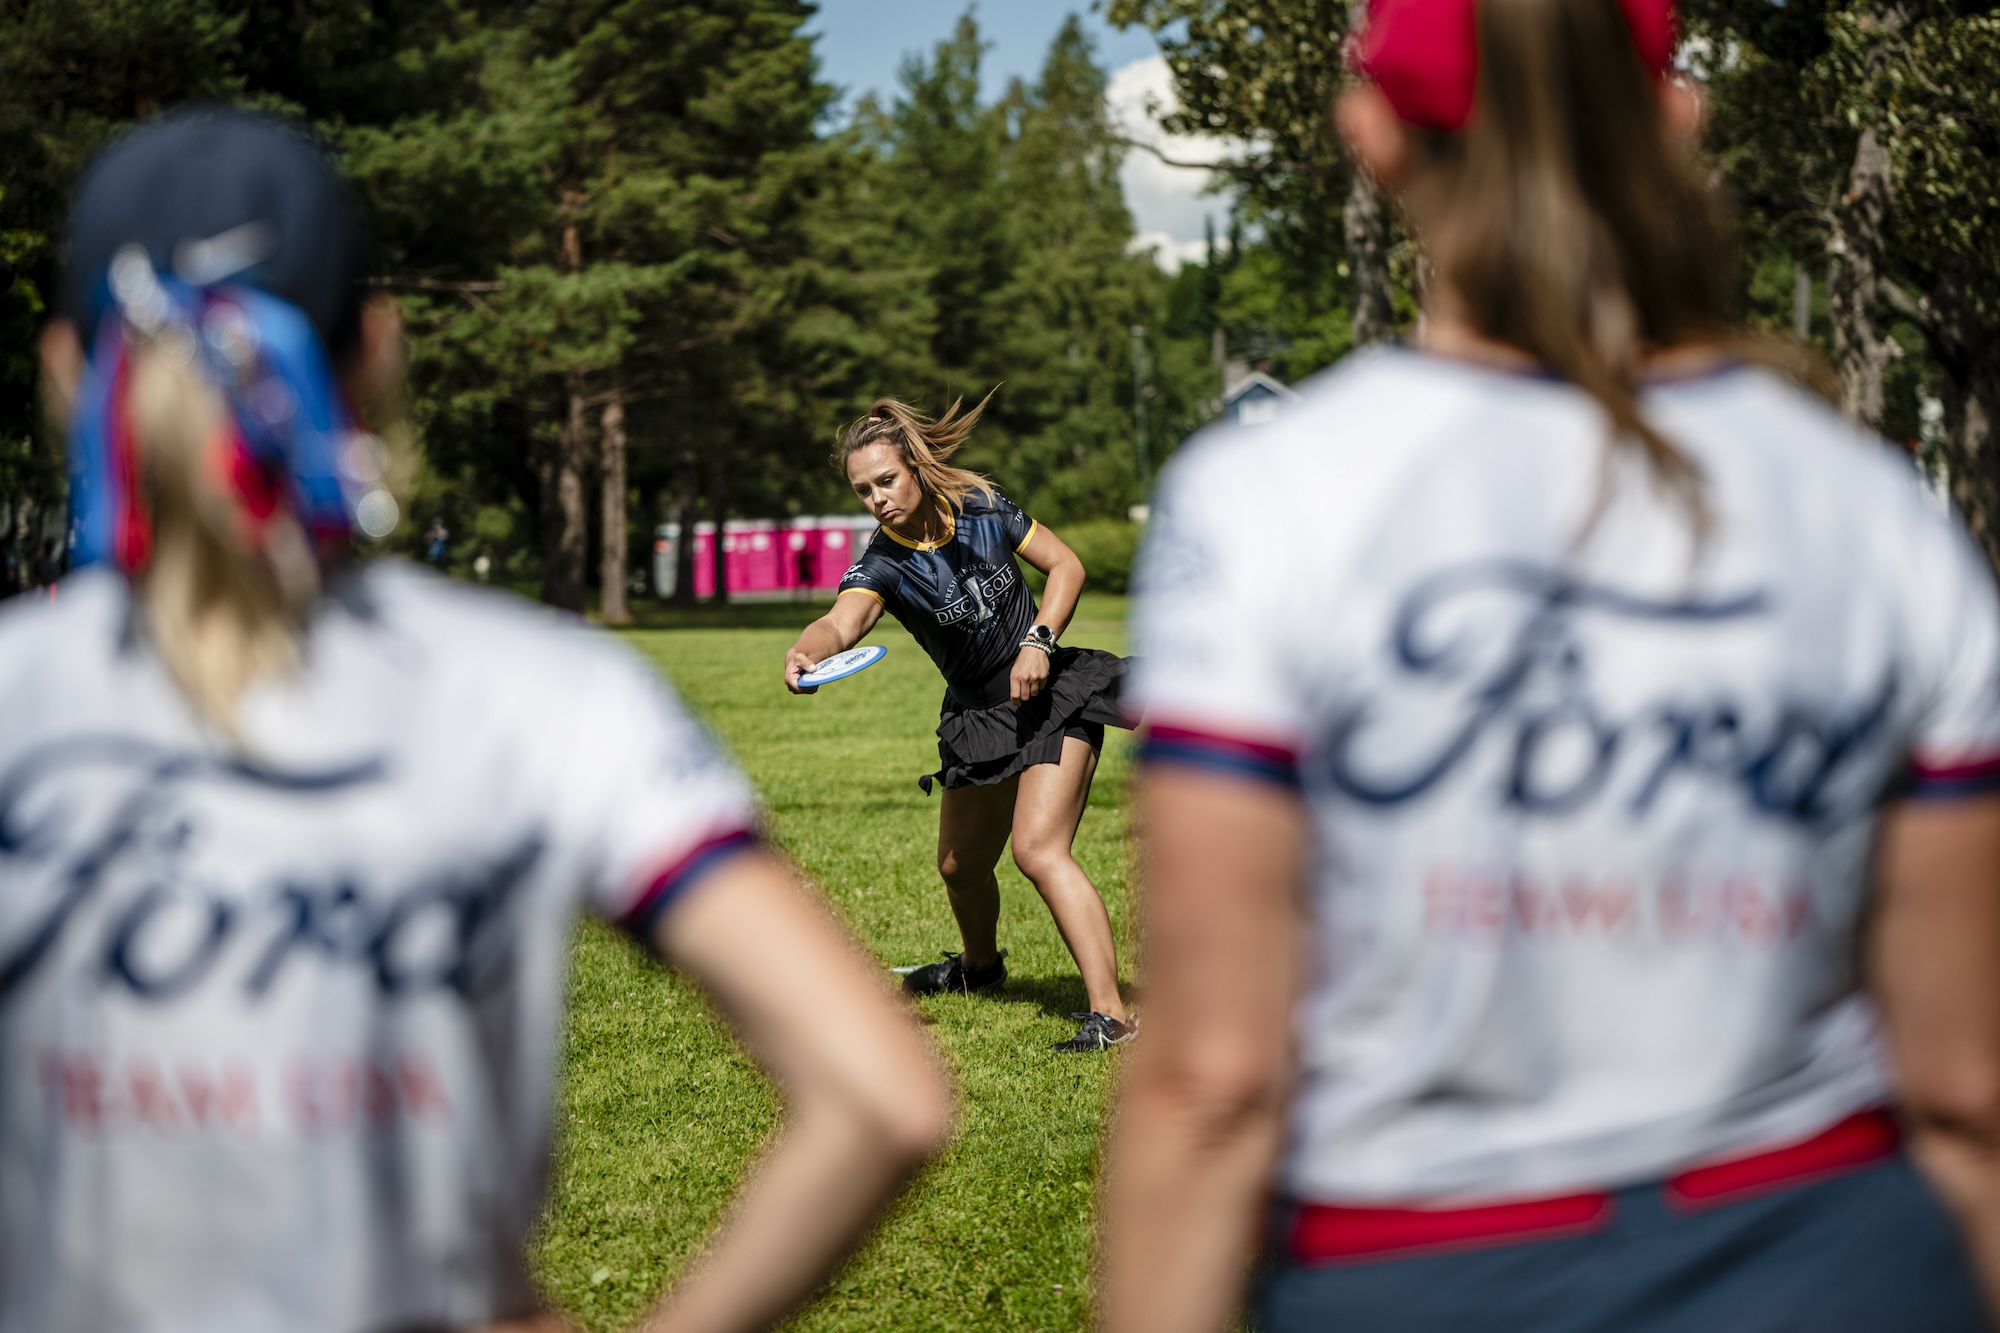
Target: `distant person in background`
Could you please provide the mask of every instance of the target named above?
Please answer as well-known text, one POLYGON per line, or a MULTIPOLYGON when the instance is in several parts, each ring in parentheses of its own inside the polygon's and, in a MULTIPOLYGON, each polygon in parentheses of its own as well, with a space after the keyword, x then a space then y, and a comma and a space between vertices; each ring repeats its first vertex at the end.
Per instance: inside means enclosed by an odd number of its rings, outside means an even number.
POLYGON ((449 531, 440 517, 434 519, 425 535, 425 558, 432 566, 443 567, 448 553, 449 531))
POLYGON ((207 108, 171 115, 121 137, 82 177, 69 230, 63 313, 42 340, 51 398, 67 412, 79 573, 61 600, 0 611, 0 1331, 7 1333, 384 1333, 567 1328, 539 1306, 521 1251, 544 1206, 565 958, 578 910, 607 918, 704 988, 787 1099, 787 1115, 709 1248, 641 1326, 650 1331, 763 1329, 812 1292, 948 1128, 948 1089, 915 1029, 853 942, 759 840, 750 787, 646 664, 607 637, 396 561, 359 559, 356 535, 387 536, 395 512, 369 425, 401 376, 401 323, 392 304, 362 301, 360 227, 336 170, 300 128, 247 113, 207 108))
POLYGON ((1379 0, 1359 44, 1367 85, 1341 95, 1338 118, 1359 162, 1402 200, 1430 265, 1418 345, 1356 354, 1266 427, 1210 437, 1178 455, 1156 501, 1137 594, 1135 701, 1147 710, 1140 788, 1148 1039, 1135 1051, 1107 1160, 1102 1326, 1120 1333, 1225 1329, 1260 1246, 1253 1306, 1259 1333, 1313 1330, 1664 1333, 1974 1333, 2000 1298, 2000 607, 1991 570, 1958 523, 1931 506, 1910 466, 1771 368, 1801 366, 1802 353, 1751 339, 1730 318, 1738 270, 1695 143, 1701 107, 1673 75, 1674 15, 1658 0, 1379 0))
POLYGON ((58 542, 53 539, 45 539, 35 566, 36 586, 43 588, 51 587, 59 581, 64 570, 58 542))
POLYGON ((785 657, 785 686, 799 694, 801 673, 864 639, 886 611, 898 619, 939 667, 947 684, 937 731, 940 770, 918 780, 926 793, 941 784, 938 864, 964 948, 905 975, 905 990, 917 995, 992 991, 1006 982, 1005 952, 998 945, 1000 902, 994 868, 1011 838, 1016 865, 1042 895, 1082 976, 1090 1009, 1073 1016, 1081 1027, 1054 1050, 1095 1053, 1129 1040, 1135 1029, 1119 991, 1115 945, 1105 904, 1072 853, 1107 725, 1124 725, 1118 699, 1126 662, 1102 650, 1057 647, 1082 591, 1086 571, 1070 548, 976 474, 948 463, 975 426, 985 405, 930 421, 896 399, 884 399, 847 431, 832 461, 882 527, 843 578, 833 609, 806 629, 785 657), (1016 557, 1049 576, 1040 607, 1026 587, 1016 557))
POLYGON ((795 600, 803 602, 809 600, 816 586, 818 563, 817 555, 818 533, 812 535, 796 534, 801 542, 794 556, 795 600))

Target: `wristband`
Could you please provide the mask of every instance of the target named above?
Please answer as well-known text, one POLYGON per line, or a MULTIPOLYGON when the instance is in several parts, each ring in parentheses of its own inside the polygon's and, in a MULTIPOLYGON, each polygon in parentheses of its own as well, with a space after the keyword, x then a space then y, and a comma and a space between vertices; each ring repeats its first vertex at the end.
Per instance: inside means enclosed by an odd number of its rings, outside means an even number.
POLYGON ((1018 647, 1031 647, 1039 649, 1046 655, 1052 657, 1053 650, 1049 645, 1034 637, 1027 637, 1021 641, 1018 647))

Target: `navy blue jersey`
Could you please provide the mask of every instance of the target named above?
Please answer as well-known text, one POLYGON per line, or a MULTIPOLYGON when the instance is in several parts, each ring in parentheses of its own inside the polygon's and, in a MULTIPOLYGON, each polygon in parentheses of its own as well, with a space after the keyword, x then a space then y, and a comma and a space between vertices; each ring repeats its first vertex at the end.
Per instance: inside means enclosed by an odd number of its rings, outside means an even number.
POLYGON ((955 513, 947 510, 948 534, 938 543, 913 543, 884 527, 841 580, 840 592, 857 591, 874 597, 909 631, 939 667, 949 685, 968 688, 981 685, 1012 665, 1037 609, 1014 558, 1036 530, 1034 521, 996 491, 991 500, 974 490, 955 513))

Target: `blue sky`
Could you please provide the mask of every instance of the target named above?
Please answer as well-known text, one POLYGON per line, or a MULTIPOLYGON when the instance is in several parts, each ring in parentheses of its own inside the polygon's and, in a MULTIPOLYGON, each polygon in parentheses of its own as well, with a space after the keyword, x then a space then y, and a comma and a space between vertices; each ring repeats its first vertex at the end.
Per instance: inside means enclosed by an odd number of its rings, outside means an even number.
MULTIPOLYGON (((818 0, 819 13, 807 30, 816 35, 825 79, 847 91, 849 104, 870 90, 887 98, 896 91, 898 70, 908 54, 928 54, 936 42, 948 36, 968 5, 957 0, 818 0)), ((1034 77, 1066 15, 1077 12, 1096 41, 1099 63, 1110 70, 1156 52, 1150 35, 1142 30, 1119 31, 1091 11, 1089 0, 987 0, 972 7, 980 29, 991 46, 982 69, 985 96, 995 98, 1013 76, 1034 77)))
MULTIPOLYGON (((1012 77, 1034 78, 1066 16, 1077 13, 1095 42, 1098 64, 1112 75, 1107 101, 1113 116, 1129 136, 1158 144, 1179 161, 1213 161, 1224 149, 1213 140, 1166 139, 1151 120, 1157 105, 1171 101, 1170 79, 1149 33, 1115 29, 1090 8, 1090 0, 984 0, 972 9, 989 48, 982 63, 983 92, 988 101, 999 97, 1012 77)), ((960 0, 818 0, 819 12, 807 30, 816 36, 824 79, 846 92, 842 113, 870 91, 889 101, 898 91, 898 71, 909 54, 929 55, 936 42, 948 36, 967 6, 960 0)), ((1227 203, 1203 192, 1208 172, 1167 167, 1146 153, 1132 152, 1121 175, 1141 247, 1151 247, 1168 270, 1201 252, 1204 219, 1214 219, 1218 232, 1226 229, 1227 203)))

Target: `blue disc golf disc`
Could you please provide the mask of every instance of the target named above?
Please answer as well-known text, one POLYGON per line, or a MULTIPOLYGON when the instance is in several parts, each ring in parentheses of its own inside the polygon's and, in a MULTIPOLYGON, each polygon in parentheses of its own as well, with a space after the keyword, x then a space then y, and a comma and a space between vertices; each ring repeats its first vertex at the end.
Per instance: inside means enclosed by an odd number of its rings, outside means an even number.
POLYGON ((801 687, 815 687, 843 679, 874 665, 886 656, 887 648, 881 645, 871 645, 848 650, 823 660, 810 671, 800 675, 798 682, 801 687))

